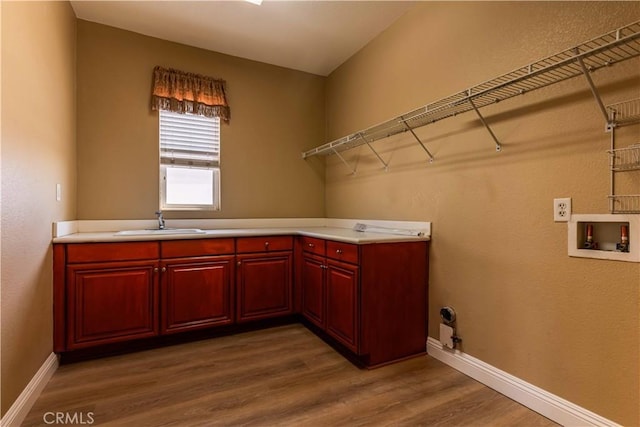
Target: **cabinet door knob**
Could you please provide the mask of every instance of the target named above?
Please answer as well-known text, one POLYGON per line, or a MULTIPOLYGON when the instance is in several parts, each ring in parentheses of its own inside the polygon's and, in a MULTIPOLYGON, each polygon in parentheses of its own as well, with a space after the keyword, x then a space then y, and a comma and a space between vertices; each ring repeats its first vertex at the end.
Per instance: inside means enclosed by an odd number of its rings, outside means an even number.
POLYGON ((162 267, 161 272, 166 272, 167 271, 166 267, 162 267))
POLYGON ((313 243, 309 243, 308 246, 309 247, 313 248, 315 245, 313 243))
POLYGON ((237 264, 237 266, 240 266, 241 265, 241 261, 238 261, 237 264))
POLYGON ((156 267, 153 269, 154 273, 158 273, 159 270, 158 267, 156 267))
POLYGON ((264 245, 265 245, 266 249, 267 248, 269 247, 269 243, 267 240, 264 245))
POLYGON ((336 250, 336 254, 342 254, 342 250, 338 249, 336 250))

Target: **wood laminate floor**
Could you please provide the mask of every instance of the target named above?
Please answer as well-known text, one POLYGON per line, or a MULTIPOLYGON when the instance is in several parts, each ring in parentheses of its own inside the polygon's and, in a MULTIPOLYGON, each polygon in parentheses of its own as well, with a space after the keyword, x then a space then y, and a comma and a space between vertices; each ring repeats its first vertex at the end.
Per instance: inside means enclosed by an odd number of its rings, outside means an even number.
POLYGON ((22 426, 43 426, 53 419, 55 411, 77 416, 78 423, 106 426, 232 426, 241 425, 264 426, 418 426, 551 426, 553 422, 432 358, 423 356, 370 371, 358 369, 304 327, 296 324, 62 366, 56 372, 26 418, 22 426))

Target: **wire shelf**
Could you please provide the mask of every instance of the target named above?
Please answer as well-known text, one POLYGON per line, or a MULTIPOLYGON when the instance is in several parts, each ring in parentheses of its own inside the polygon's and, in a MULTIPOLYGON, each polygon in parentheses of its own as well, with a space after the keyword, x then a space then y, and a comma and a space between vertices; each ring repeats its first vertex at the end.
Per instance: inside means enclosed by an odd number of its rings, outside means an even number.
POLYGON ((413 110, 389 120, 309 150, 302 154, 303 158, 318 155, 327 155, 366 144, 420 127, 538 89, 584 74, 581 63, 591 72, 640 55, 640 21, 638 21, 585 42, 579 45, 525 66, 465 90, 413 110))
POLYGON ((607 151, 610 155, 610 166, 612 171, 623 171, 640 170, 640 144, 635 144, 628 147, 607 151))
POLYGON ((609 115, 610 122, 618 126, 637 123, 640 123, 640 98, 637 98, 613 104, 611 104, 606 107, 609 115))
POLYGON ((640 214, 640 195, 611 195, 609 197, 611 205, 611 213, 616 214, 640 214))

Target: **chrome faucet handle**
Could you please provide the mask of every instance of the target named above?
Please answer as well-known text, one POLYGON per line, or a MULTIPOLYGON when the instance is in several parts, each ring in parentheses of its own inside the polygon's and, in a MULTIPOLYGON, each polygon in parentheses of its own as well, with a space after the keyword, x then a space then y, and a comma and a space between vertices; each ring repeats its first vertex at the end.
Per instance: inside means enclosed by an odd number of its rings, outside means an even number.
POLYGON ((156 211, 155 214, 157 216, 158 222, 158 228, 161 230, 165 229, 165 220, 164 220, 162 211, 156 211))

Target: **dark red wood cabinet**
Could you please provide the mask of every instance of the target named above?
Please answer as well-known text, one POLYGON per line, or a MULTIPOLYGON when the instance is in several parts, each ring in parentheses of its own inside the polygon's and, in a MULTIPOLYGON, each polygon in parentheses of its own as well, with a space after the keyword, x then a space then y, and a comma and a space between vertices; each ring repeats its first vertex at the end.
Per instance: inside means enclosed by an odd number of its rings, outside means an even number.
POLYGON ((54 248, 54 351, 60 353, 79 349, 202 328, 234 323, 233 267, 235 246, 233 238, 184 241, 56 244, 54 248))
POLYGON ((179 259, 163 262, 162 273, 162 333, 171 333, 233 323, 233 312, 232 298, 233 256, 219 256, 217 257, 208 257, 197 260, 185 259, 179 259))
POLYGON ((333 241, 304 237, 299 239, 302 255, 298 263, 301 298, 301 311, 303 316, 352 353, 366 366, 373 367, 425 353, 427 336, 428 260, 428 242, 377 243, 357 245, 333 241))
POLYGON ((67 260, 66 265, 57 265, 53 275, 57 278, 66 277, 54 292, 55 310, 66 307, 64 315, 60 316, 56 313, 54 344, 57 351, 61 349, 72 350, 105 344, 155 336, 159 331, 158 319, 159 273, 158 244, 145 242, 130 245, 119 243, 94 243, 73 246, 65 253, 57 249, 55 253, 67 260))
POLYGON ((236 302, 237 321, 241 322, 278 317, 293 313, 292 267, 293 251, 293 238, 289 236, 274 236, 276 237, 237 238, 236 302))
POLYGON ((313 238, 303 237, 301 246, 303 251, 302 259, 299 264, 301 281, 300 289, 302 293, 302 315, 309 321, 319 327, 351 351, 359 354, 359 284, 358 249, 356 245, 313 238), (352 264, 340 261, 345 259, 345 254, 352 264))
POLYGON ((158 263, 153 261, 147 262, 119 262, 69 266, 67 270, 69 279, 67 285, 67 302, 70 314, 67 325, 67 347, 71 350, 101 344, 154 336, 158 334, 157 310, 158 292, 158 263))
POLYGON ((424 353, 426 348, 428 293, 428 241, 363 244, 359 245, 304 236, 268 236, 101 243, 80 243, 54 244, 54 352, 63 353, 104 345, 239 323, 246 323, 299 313, 328 341, 352 355, 364 366, 374 367, 424 353))
POLYGON ((302 301, 301 308, 302 315, 317 326, 324 329, 326 325, 325 308, 325 292, 326 288, 325 279, 325 274, 326 260, 322 257, 305 252, 298 263, 300 271, 301 283, 299 287, 302 301))
POLYGON ((161 242, 162 261, 161 266, 161 334, 167 334, 230 324, 234 322, 233 283, 234 244, 233 239, 218 239, 186 242, 182 241, 169 241, 161 242))
POLYGON ((359 300, 359 270, 358 266, 331 260, 328 260, 326 266, 326 332, 355 353, 359 353, 360 333, 359 323, 360 316, 359 309, 360 305, 359 300))

